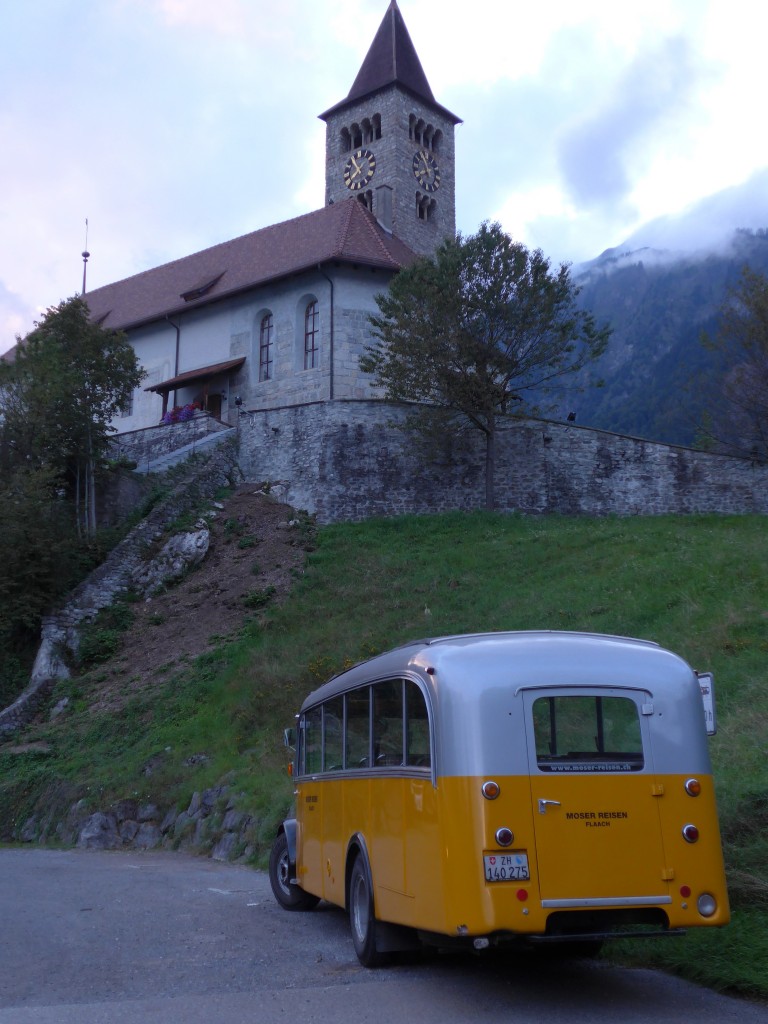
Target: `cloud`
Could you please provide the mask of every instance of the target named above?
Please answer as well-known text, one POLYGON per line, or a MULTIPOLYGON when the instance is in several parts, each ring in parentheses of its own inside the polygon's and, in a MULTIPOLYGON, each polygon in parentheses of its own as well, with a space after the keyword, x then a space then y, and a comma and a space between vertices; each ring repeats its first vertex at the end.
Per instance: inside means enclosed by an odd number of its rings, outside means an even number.
POLYGON ((647 169, 651 153, 657 150, 661 137, 669 138, 673 130, 678 128, 700 83, 707 75, 707 67, 697 64, 690 42, 681 37, 674 37, 639 53, 617 82, 604 81, 605 99, 598 102, 589 116, 579 118, 562 133, 558 149, 559 166, 567 193, 576 204, 591 209, 628 203, 637 178, 647 169))
MULTIPOLYGON (((0 216, 0 349, 14 343, 6 324, 26 334, 41 309, 73 294, 81 287, 84 219, 90 219, 88 283, 93 288, 323 205, 324 127, 314 116, 346 96, 389 0, 360 0, 355 11, 311 0, 231 0, 145 0, 37 0, 1 5, 0 216)), ((768 166, 768 137, 758 131, 763 42, 759 32, 745 33, 737 8, 747 0, 696 0, 554 1, 520 10, 506 0, 489 0, 480 14, 458 0, 446 0, 436 21, 433 1, 399 0, 402 13, 438 101, 466 120, 457 131, 457 224, 467 234, 487 219, 498 219, 512 235, 558 259, 586 259, 627 237, 643 221, 737 182, 757 166, 768 166)))
POLYGON ((621 248, 630 251, 645 247, 651 247, 678 252, 714 251, 729 243, 736 228, 756 229, 768 227, 768 168, 750 176, 743 184, 731 187, 694 203, 678 213, 654 219, 640 228, 629 237, 621 248))

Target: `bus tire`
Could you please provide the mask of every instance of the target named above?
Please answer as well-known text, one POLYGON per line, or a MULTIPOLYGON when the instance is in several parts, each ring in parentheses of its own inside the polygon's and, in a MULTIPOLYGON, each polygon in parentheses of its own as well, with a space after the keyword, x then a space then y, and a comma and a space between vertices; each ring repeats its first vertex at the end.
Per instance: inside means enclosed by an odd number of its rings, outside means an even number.
POLYGON ((269 877, 272 890, 275 897, 280 906, 289 911, 307 911, 312 909, 319 903, 319 898, 306 892, 293 882, 295 875, 295 870, 290 861, 287 837, 283 831, 277 837, 270 852, 269 867, 269 877))
POLYGON ((385 964, 389 958, 388 954, 378 950, 376 942, 377 922, 374 915, 372 882, 366 859, 362 854, 358 854, 353 864, 349 884, 349 912, 352 937, 356 955, 363 966, 373 968, 385 964))

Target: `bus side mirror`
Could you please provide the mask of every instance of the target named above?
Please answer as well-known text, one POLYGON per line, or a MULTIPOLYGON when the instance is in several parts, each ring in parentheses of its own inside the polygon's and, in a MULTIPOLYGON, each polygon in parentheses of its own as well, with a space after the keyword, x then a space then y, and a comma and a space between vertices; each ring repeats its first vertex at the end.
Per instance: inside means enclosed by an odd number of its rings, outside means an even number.
POLYGON ((290 749, 295 749, 296 745, 296 732, 294 728, 288 728, 284 730, 284 745, 290 749))

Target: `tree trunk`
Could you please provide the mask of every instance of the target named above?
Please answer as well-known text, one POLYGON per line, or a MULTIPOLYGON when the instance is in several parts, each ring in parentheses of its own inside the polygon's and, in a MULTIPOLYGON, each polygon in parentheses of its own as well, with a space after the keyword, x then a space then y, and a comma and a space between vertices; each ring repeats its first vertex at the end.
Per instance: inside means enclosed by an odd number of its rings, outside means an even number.
POLYGON ((492 511, 495 507, 495 490, 494 486, 495 464, 495 418, 490 416, 487 423, 486 440, 485 481, 485 508, 492 511))
POLYGON ((75 516, 76 530, 78 538, 82 539, 81 524, 80 493, 80 465, 78 460, 76 465, 75 478, 75 516))
POLYGON ((88 534, 90 538, 95 537, 97 524, 96 513, 96 497, 95 478, 94 463, 93 459, 89 456, 88 467, 89 491, 89 505, 88 534))

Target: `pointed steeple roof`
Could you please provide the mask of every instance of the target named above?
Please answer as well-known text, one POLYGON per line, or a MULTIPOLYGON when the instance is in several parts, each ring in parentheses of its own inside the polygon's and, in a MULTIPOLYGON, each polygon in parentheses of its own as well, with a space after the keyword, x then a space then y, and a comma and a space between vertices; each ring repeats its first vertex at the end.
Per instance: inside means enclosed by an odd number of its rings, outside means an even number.
POLYGON ((347 98, 348 101, 357 100, 392 83, 397 82, 419 97, 433 104, 435 99, 396 1, 392 0, 347 98))
POLYGON ((345 99, 319 116, 323 120, 332 113, 363 98, 392 85, 398 85, 423 101, 447 114, 457 124, 461 120, 436 102, 396 0, 390 0, 390 4, 349 93, 345 99))

